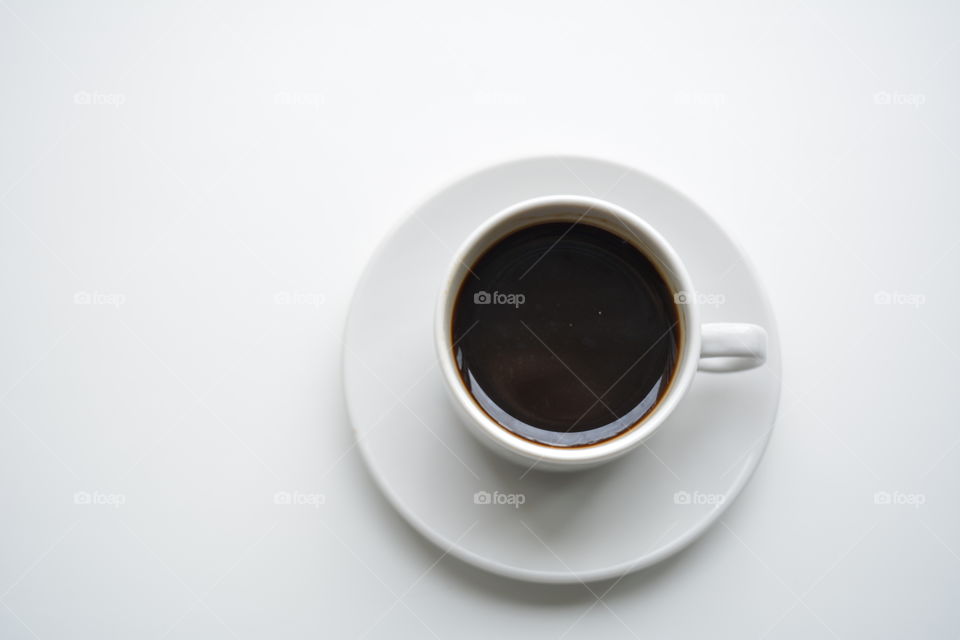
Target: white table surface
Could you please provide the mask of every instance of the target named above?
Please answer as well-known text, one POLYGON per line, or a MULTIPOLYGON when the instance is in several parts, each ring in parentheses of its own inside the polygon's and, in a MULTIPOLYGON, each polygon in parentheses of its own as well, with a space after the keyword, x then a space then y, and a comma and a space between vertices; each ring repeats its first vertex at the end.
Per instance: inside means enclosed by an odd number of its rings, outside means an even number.
POLYGON ((390 3, 89 3, 0 0, 0 297, 3 307, 0 361, 0 638, 622 637, 953 638, 960 624, 960 411, 957 404, 960 170, 960 10, 933 2, 611 3, 390 3), (546 588, 479 573, 420 539, 379 495, 352 443, 340 381, 340 342, 351 290, 376 244, 410 207, 453 178, 503 159, 547 153, 587 154, 627 163, 665 179, 711 211, 752 255, 771 293, 782 332, 785 370, 781 414, 765 457, 752 482, 716 527, 679 557, 613 584, 546 588), (274 504, 284 490, 307 504, 274 504))

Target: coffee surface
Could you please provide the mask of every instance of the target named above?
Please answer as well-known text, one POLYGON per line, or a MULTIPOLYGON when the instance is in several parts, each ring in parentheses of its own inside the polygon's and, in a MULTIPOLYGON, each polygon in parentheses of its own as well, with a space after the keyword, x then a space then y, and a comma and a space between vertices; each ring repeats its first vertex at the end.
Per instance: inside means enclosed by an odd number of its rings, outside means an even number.
POLYGON ((476 261, 458 293, 452 318, 453 348, 462 379, 479 406, 501 426, 529 440, 560 447, 585 446, 612 438, 633 426, 655 407, 670 383, 678 355, 680 336, 678 311, 671 291, 651 261, 629 242, 605 230, 582 223, 545 223, 521 229, 503 238, 476 261))

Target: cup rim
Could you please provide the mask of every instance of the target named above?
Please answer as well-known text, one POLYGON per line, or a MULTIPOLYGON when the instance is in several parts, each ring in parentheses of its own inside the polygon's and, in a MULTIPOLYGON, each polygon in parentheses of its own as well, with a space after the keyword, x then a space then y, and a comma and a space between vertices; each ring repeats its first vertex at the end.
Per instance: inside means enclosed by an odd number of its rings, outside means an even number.
MULTIPOLYGON (((579 220, 604 228, 629 242, 651 260, 675 294, 684 292, 696 298, 689 273, 672 247, 655 229, 635 214, 613 203, 596 197, 573 195, 550 195, 527 199, 509 206, 487 220, 471 233, 456 252, 444 278, 435 313, 435 345, 445 385, 461 411, 486 439, 500 448, 529 460, 567 466, 596 464, 616 457, 639 445, 653 434, 670 415, 686 392, 696 371, 700 350, 700 331, 699 312, 695 304, 677 304, 681 325, 681 345, 677 364, 666 393, 657 403, 653 410, 619 434, 596 444, 566 447, 537 443, 511 431, 491 418, 480 406, 464 383, 455 364, 452 335, 452 316, 455 299, 473 260, 515 229, 501 230, 504 225, 514 219, 547 207, 568 206, 584 211, 579 220), (605 225, 597 225, 595 221, 602 216, 605 225), (620 227, 613 226, 611 220, 621 223, 620 227)), ((546 219, 531 224, 544 223, 546 219)))

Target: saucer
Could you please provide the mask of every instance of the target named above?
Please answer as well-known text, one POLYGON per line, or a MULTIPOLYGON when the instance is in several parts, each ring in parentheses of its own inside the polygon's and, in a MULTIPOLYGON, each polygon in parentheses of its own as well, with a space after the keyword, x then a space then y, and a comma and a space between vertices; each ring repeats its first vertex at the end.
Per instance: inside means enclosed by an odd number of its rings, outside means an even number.
POLYGON ((384 240, 371 259, 354 293, 344 339, 344 384, 348 408, 360 451, 381 491, 412 526, 446 552, 480 568, 509 577, 536 582, 575 583, 620 577, 676 554, 705 531, 736 498, 757 467, 775 422, 780 388, 780 345, 770 304, 748 259, 711 217, 680 193, 642 172, 610 162, 578 157, 540 157, 497 165, 461 179, 422 203, 384 240), (685 262, 696 288, 703 322, 747 322, 762 325, 769 335, 767 363, 757 369, 732 373, 698 372, 689 390, 670 418, 643 446, 613 462, 585 471, 560 473, 519 466, 494 456, 459 422, 444 388, 433 345, 434 310, 442 279, 457 248, 481 222, 510 205, 533 197, 558 194, 593 196, 618 204, 642 217, 666 238, 685 262))

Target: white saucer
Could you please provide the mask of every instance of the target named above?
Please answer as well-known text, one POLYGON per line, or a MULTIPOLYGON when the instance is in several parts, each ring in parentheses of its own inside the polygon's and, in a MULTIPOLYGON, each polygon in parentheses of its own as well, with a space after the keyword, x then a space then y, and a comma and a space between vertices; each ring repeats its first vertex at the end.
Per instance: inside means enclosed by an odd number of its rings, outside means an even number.
POLYGON ((638 171, 608 162, 576 157, 541 157, 497 165, 450 185, 421 205, 377 249, 356 289, 345 331, 344 378, 347 405, 362 453, 381 490, 410 524, 445 551, 481 568, 518 579, 555 583, 582 582, 611 578, 654 564, 684 548, 714 523, 742 489, 759 462, 775 421, 780 387, 780 347, 773 314, 756 275, 741 251, 702 209, 666 185, 638 171), (620 205, 644 218, 670 242, 684 261, 700 294, 715 296, 701 307, 704 322, 733 321, 757 323, 769 332, 768 362, 756 370, 733 373, 699 373, 678 409, 647 444, 615 462, 593 470, 563 474, 524 469, 494 457, 458 421, 443 388, 432 342, 433 311, 443 275, 456 248, 478 224, 507 206, 532 197, 558 194, 597 196, 620 205))

